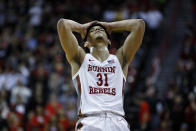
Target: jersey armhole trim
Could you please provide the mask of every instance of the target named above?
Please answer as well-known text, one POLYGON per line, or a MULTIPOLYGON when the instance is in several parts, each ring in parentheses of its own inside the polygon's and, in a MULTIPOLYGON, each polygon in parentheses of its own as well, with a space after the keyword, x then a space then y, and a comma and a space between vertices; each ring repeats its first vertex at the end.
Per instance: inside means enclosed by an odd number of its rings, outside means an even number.
POLYGON ((126 83, 126 78, 123 71, 122 67, 116 55, 114 55, 116 58, 118 62, 118 63, 120 66, 121 71, 123 75, 123 77, 126 83))

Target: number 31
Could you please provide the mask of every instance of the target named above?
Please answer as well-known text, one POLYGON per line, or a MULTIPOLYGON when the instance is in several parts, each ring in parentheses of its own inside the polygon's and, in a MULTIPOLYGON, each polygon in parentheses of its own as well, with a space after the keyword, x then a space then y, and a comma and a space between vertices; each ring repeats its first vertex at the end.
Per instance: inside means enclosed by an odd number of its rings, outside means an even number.
POLYGON ((106 74, 101 75, 103 74, 99 73, 97 74, 98 80, 97 85, 100 86, 104 85, 103 84, 103 75, 104 75, 105 79, 105 81, 104 86, 108 86, 108 79, 107 74, 106 74))

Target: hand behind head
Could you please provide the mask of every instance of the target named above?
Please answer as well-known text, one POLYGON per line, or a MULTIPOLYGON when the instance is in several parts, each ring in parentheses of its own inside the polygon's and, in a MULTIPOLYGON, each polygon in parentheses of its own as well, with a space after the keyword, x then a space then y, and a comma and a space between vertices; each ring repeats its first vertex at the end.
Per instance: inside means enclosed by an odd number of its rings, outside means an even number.
POLYGON ((82 29, 81 33, 82 39, 84 39, 86 35, 88 27, 93 24, 95 24, 99 22, 97 21, 92 21, 87 23, 86 23, 82 25, 82 29))

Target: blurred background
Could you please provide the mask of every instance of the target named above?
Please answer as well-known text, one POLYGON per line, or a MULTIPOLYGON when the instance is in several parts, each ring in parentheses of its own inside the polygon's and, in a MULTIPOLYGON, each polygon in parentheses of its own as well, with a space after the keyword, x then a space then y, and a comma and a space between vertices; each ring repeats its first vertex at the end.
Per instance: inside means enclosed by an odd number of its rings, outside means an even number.
MULTIPOLYGON (((58 130, 67 131, 73 131, 77 118, 77 96, 71 80, 70 67, 67 62, 63 51, 59 42, 56 26, 57 22, 60 18, 65 18, 74 20, 80 23, 85 23, 93 20, 108 21, 106 22, 133 18, 140 18, 144 20, 146 24, 146 30, 142 45, 129 68, 126 84, 124 103, 124 107, 126 114, 126 119, 130 125, 132 131, 192 131, 196 130, 196 34, 196 0, 107 0, 16 0, 0 0, 0 131, 38 131, 49 130, 54 131, 58 130)), ((112 54, 122 45, 127 35, 127 31, 123 33, 112 33, 112 47, 110 51, 112 54)), ((82 47, 82 41, 79 35, 75 34, 78 39, 82 47)))

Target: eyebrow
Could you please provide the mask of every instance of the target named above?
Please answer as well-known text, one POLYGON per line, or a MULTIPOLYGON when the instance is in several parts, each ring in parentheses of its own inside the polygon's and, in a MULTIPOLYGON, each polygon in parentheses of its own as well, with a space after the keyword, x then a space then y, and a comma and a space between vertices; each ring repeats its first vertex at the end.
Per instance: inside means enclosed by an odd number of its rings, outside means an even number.
MULTIPOLYGON (((95 29, 95 27, 97 26, 95 26, 90 29, 91 30, 95 29)), ((102 27, 98 26, 99 29, 103 29, 104 30, 102 27)))

